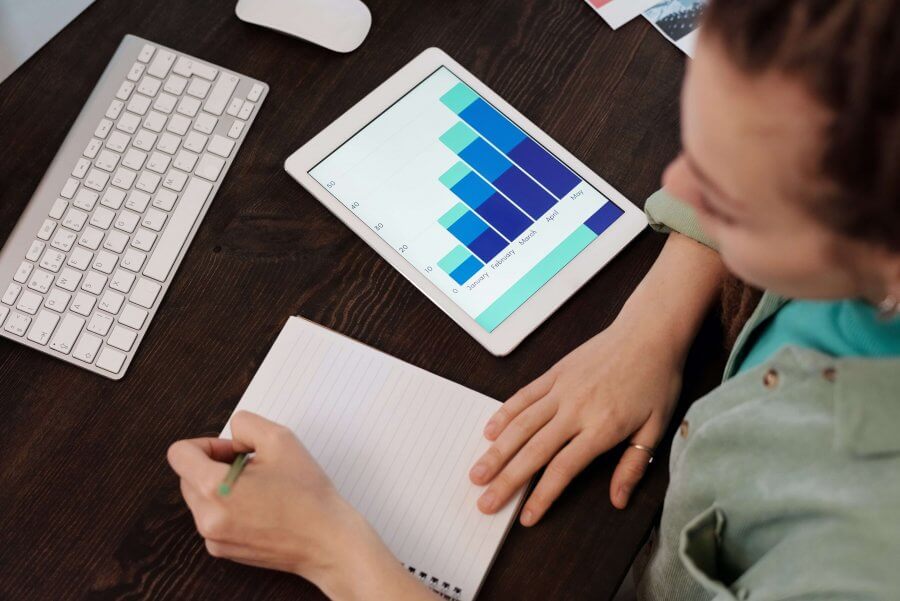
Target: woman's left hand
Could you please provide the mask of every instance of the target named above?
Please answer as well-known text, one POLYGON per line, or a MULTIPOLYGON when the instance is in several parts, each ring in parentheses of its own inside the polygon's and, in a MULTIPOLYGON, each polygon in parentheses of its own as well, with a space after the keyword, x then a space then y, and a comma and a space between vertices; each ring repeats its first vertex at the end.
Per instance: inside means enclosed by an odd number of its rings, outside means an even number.
POLYGON ((353 576, 344 572, 346 566, 369 566, 371 575, 379 577, 406 578, 399 564, 362 516, 341 497, 326 475, 289 429, 247 412, 237 412, 230 421, 233 439, 203 438, 178 441, 169 448, 168 461, 181 480, 181 490, 210 554, 250 565, 296 573, 310 580, 333 598, 355 598, 353 576), (236 454, 249 451, 255 453, 228 495, 221 496, 218 490, 236 454))

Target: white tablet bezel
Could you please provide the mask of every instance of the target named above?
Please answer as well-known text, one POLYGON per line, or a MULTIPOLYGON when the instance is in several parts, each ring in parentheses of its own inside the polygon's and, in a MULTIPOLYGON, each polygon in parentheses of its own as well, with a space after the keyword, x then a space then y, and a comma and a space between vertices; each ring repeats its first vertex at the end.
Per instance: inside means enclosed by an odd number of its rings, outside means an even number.
POLYGON ((642 211, 459 64, 438 48, 429 48, 416 57, 285 160, 285 170, 360 237, 491 353, 498 356, 506 355, 545 320, 646 227, 647 221, 642 211), (443 65, 563 162, 580 177, 617 204, 625 212, 604 232, 491 332, 487 331, 358 217, 309 174, 310 170, 443 65))

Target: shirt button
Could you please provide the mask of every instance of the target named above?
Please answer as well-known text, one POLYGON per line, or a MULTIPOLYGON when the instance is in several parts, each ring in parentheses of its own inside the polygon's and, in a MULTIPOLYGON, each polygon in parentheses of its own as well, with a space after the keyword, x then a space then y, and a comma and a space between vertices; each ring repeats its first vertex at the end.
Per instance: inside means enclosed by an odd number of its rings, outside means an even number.
POLYGON ((683 420, 679 428, 679 432, 682 438, 687 438, 687 437, 689 433, 689 423, 687 420, 683 420))
POLYGON ((769 369, 765 374, 763 378, 763 383, 766 388, 771 389, 775 388, 779 382, 779 375, 776 369, 769 369))
POLYGON ((829 382, 835 382, 836 378, 836 369, 833 367, 826 367, 822 372, 822 377, 829 382))

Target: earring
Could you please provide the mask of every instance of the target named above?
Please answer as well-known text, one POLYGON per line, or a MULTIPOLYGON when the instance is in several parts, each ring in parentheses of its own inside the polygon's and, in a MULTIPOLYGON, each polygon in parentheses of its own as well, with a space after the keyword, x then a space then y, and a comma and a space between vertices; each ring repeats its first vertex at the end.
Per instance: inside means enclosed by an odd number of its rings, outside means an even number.
POLYGON ((888 295, 884 300, 879 303, 878 308, 878 317, 883 320, 888 320, 892 318, 900 312, 900 301, 892 295, 888 295))

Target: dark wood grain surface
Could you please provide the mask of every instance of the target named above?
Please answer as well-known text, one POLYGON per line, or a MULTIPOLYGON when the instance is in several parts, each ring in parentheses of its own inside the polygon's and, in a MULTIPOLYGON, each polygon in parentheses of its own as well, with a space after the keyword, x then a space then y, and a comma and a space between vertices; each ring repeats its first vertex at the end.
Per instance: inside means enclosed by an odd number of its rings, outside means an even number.
MULTIPOLYGON (((230 0, 99 0, 0 86, 0 240, 5 240, 122 37, 130 32, 268 82, 272 90, 209 212, 126 378, 117 384, 0 338, 0 599, 318 599, 322 595, 302 579, 212 559, 205 552, 164 459, 167 446, 178 438, 219 432, 288 315, 298 314, 495 398, 505 398, 610 322, 660 250, 663 238, 647 231, 507 358, 493 358, 300 187, 281 168, 288 155, 427 46, 443 48, 639 205, 657 186, 660 172, 678 150, 678 92, 684 57, 640 19, 613 32, 580 0, 369 0, 375 21, 367 42, 352 55, 340 55, 237 20, 230 0)), ((620 449, 590 465, 537 528, 513 528, 486 582, 480 599, 607 599, 613 594, 661 507, 667 477, 664 451, 626 511, 614 511, 608 500, 609 478, 620 449)), ((722 362, 718 331, 710 323, 692 352, 684 398, 693 398, 714 384, 722 362)))

